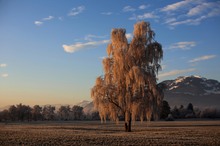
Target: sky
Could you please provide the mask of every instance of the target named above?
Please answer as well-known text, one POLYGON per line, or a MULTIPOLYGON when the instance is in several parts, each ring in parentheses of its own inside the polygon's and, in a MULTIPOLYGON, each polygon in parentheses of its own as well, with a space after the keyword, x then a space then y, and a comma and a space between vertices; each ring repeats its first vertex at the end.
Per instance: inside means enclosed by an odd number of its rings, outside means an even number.
POLYGON ((99 0, 70 0, 66 1, 60 0, 0 0, 0 108, 9 105, 22 103, 27 105, 64 104, 75 104, 83 100, 91 100, 90 93, 97 77, 103 74, 102 65, 102 58, 107 56, 106 48, 110 40, 110 33, 113 28, 125 28, 127 37, 130 42, 133 31, 134 24, 139 21, 145 21, 150 22, 152 29, 156 32, 155 40, 162 44, 164 52, 164 57, 161 63, 163 69, 159 73, 158 78, 158 82, 170 79, 174 79, 179 76, 185 76, 196 75, 220 81, 220 49, 219 45, 220 39, 220 1, 214 0, 152 0, 113 0, 109 1, 99 0))

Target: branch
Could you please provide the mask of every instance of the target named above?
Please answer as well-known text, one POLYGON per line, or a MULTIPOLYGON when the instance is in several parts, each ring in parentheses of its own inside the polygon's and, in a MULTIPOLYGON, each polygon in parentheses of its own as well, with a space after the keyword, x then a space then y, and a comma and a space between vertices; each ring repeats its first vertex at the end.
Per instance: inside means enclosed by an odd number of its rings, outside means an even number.
POLYGON ((113 103, 113 104, 123 111, 123 109, 115 102, 109 97, 108 98, 109 102, 113 103))

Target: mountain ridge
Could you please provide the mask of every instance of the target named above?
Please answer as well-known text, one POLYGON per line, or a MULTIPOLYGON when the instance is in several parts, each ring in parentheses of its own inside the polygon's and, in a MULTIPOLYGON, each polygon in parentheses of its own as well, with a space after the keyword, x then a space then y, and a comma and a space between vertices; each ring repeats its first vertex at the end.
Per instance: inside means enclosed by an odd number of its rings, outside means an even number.
POLYGON ((167 86, 164 92, 165 96, 164 100, 167 100, 169 104, 170 104, 172 108, 174 105, 185 105, 185 106, 189 103, 193 103, 196 107, 201 108, 205 108, 210 107, 215 108, 219 108, 220 102, 220 82, 216 80, 212 79, 208 79, 204 77, 192 75, 193 76, 181 76, 173 80, 166 80, 160 83, 164 83, 167 86))

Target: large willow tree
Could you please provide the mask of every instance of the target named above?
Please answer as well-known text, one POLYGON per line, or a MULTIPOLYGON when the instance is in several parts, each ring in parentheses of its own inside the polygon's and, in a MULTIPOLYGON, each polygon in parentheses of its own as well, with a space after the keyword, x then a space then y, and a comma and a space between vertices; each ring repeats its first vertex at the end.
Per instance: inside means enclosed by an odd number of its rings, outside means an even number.
POLYGON ((151 28, 150 23, 146 22, 137 22, 134 26, 133 38, 129 44, 126 35, 126 30, 121 28, 117 29, 113 29, 111 33, 111 42, 112 43, 108 44, 107 51, 108 57, 103 59, 103 63, 104 75, 97 78, 94 86, 91 91, 91 96, 93 100, 95 106, 98 110, 102 121, 106 121, 107 117, 117 122, 120 116, 125 119, 125 131, 130 132, 131 130, 131 121, 134 121, 138 119, 142 121, 145 119, 150 120, 151 118, 158 119, 159 112, 163 98, 163 93, 160 85, 157 85, 157 76, 158 72, 161 68, 160 64, 163 54, 162 46, 157 42, 154 39, 155 34, 151 28))

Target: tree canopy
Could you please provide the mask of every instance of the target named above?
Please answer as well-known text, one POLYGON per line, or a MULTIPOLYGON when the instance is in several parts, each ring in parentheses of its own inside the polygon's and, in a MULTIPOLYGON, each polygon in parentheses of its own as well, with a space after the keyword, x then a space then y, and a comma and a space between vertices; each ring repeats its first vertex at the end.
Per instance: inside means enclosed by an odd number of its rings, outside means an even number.
POLYGON ((131 120, 134 121, 139 118, 142 122, 145 119, 150 120, 151 118, 158 119, 161 103, 163 99, 163 92, 162 90, 163 86, 157 83, 157 76, 158 72, 161 68, 160 64, 163 57, 163 52, 161 44, 154 40, 155 34, 151 28, 149 22, 142 22, 135 23, 134 27, 133 38, 129 44, 126 35, 126 30, 121 28, 112 29, 111 36, 111 43, 108 44, 106 52, 108 56, 103 59, 103 63, 104 75, 98 77, 94 86, 91 91, 91 96, 93 99, 95 107, 99 110, 100 117, 102 121, 106 120, 107 116, 114 121, 118 121, 120 116, 123 116, 125 120, 125 131, 131 131, 131 120))

